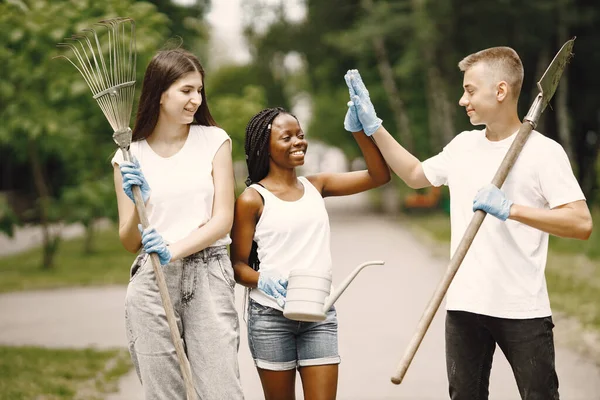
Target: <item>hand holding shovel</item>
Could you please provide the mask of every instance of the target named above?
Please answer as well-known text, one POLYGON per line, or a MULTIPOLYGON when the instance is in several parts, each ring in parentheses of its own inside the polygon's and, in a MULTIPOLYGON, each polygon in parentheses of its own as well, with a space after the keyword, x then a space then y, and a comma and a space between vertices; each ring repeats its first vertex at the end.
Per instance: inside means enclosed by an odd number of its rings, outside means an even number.
MULTIPOLYGON (((574 44, 574 38, 565 43, 556 55, 538 83, 539 92, 523 122, 515 139, 507 153, 493 179, 491 183, 498 188, 502 186, 510 170, 514 164, 531 132, 535 128, 540 117, 555 92, 565 67, 572 56, 571 50, 574 44)), ((453 279, 486 215, 485 211, 477 210, 468 226, 460 243, 444 275, 418 324, 417 329, 410 342, 391 380, 395 384, 400 384, 434 317, 453 279)))

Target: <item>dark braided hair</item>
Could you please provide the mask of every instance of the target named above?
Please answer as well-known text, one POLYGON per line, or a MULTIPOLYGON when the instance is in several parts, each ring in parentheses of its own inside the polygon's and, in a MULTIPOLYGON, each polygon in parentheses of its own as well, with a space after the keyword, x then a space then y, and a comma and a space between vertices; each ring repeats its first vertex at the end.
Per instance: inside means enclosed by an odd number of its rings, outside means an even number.
MULTIPOLYGON (((246 163, 249 175, 246 181, 246 186, 256 183, 265 178, 269 171, 269 150, 271 127, 272 122, 281 113, 292 115, 296 120, 297 118, 281 107, 265 109, 253 116, 246 127, 245 146, 246 163)), ((258 270, 260 264, 257 253, 257 243, 253 241, 248 263, 254 270, 258 270)))
POLYGON ((276 107, 274 108, 268 108, 261 111, 252 117, 246 128, 245 145, 246 162, 249 175, 245 183, 249 187, 252 183, 256 183, 265 178, 269 171, 269 147, 271 128, 270 126, 275 118, 280 114, 288 114, 298 119, 282 107, 276 107))

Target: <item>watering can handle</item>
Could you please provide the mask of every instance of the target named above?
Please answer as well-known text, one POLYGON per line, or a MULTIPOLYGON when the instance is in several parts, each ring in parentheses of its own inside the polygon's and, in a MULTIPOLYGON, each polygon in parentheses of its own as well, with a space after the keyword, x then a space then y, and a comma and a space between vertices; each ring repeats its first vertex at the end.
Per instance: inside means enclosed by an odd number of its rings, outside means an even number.
POLYGON ((353 270, 339 286, 337 290, 327 298, 324 307, 323 312, 326 313, 340 296, 360 271, 364 268, 370 265, 384 265, 385 263, 384 261, 376 260, 374 261, 368 261, 361 264, 353 270))

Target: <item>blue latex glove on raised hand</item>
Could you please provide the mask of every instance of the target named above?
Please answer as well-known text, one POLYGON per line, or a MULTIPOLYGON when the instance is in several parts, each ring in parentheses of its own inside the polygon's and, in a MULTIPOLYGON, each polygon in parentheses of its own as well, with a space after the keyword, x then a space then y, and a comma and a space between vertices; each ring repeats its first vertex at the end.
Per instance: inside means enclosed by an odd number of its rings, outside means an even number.
POLYGON ((344 127, 346 131, 353 132, 358 132, 364 129, 358 117, 357 113, 357 109, 352 100, 353 96, 357 96, 356 95, 354 88, 350 83, 348 73, 344 77, 349 90, 350 100, 347 104, 348 108, 347 112, 344 119, 344 127))
POLYGON ((165 265, 169 263, 172 257, 166 242, 165 242, 163 238, 155 229, 150 227, 143 230, 141 224, 137 226, 140 231, 142 238, 142 245, 146 253, 157 253, 161 265, 165 265))
POLYGON ((493 184, 488 184, 479 190, 473 201, 473 211, 480 210, 492 215, 501 220, 506 221, 510 214, 510 209, 513 203, 511 200, 507 199, 502 191, 493 184))
POLYGON ((371 136, 382 124, 382 120, 377 117, 374 107, 370 99, 368 90, 364 84, 358 70, 349 70, 344 77, 349 88, 355 92, 355 95, 351 95, 351 99, 356 109, 359 120, 362 125, 364 131, 367 136, 371 136))
POLYGON ((150 195, 150 187, 142 172, 138 161, 134 157, 133 162, 123 161, 119 166, 123 181, 122 186, 124 191, 131 200, 135 202, 132 190, 132 187, 136 185, 140 187, 144 203, 146 203, 150 195))
POLYGON ((257 288, 267 295, 275 299, 278 305, 283 308, 285 305, 285 298, 287 294, 287 288, 288 280, 280 277, 277 272, 268 270, 266 271, 260 271, 259 276, 257 288))

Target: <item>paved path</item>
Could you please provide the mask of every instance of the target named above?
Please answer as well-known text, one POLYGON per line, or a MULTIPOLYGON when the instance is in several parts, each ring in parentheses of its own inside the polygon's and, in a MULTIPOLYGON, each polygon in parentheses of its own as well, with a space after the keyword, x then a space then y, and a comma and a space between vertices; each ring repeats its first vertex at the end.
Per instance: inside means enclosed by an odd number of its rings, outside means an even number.
MULTIPOLYGON (((5 256, 22 252, 32 247, 36 247, 41 245, 43 240, 43 233, 41 227, 36 225, 27 225, 15 229, 14 237, 10 237, 3 233, 0 233, 0 256, 5 256)), ((68 239, 82 236, 85 232, 84 226, 79 223, 73 224, 55 224, 50 227, 53 234, 59 233, 63 239, 68 239)), ((105 229, 110 227, 110 221, 106 219, 101 219, 95 223, 95 229, 105 229)))
MULTIPOLYGON (((447 398, 443 335, 443 312, 438 313, 402 384, 398 386, 392 385, 389 380, 446 265, 446 260, 434 257, 425 244, 389 218, 357 213, 361 202, 355 198, 331 200, 332 251, 335 265, 334 283, 339 283, 355 265, 367 260, 384 259, 387 265, 367 267, 336 303, 339 315, 341 364, 338 396, 339 400, 383 400, 387 399, 440 400, 447 398), (347 209, 343 215, 339 209, 347 209)), ((16 345, 32 344, 53 347, 125 347, 123 304, 125 286, 102 287, 6 294, 0 296, 0 343, 16 345)), ((557 364, 562 398, 568 400, 591 400, 600 398, 600 368, 592 362, 564 347, 557 346, 557 364)), ((501 352, 497 350, 491 380, 491 400, 511 400, 519 398, 510 369, 501 352)), ((245 326, 242 322, 240 354, 240 371, 247 400, 263 399, 260 383, 248 350, 245 326)), ((108 400, 143 400, 135 373, 131 373, 121 381, 121 393, 109 396, 108 400)), ((236 291, 238 307, 241 313, 242 289, 236 291)), ((302 399, 298 378, 298 399, 302 399)))

